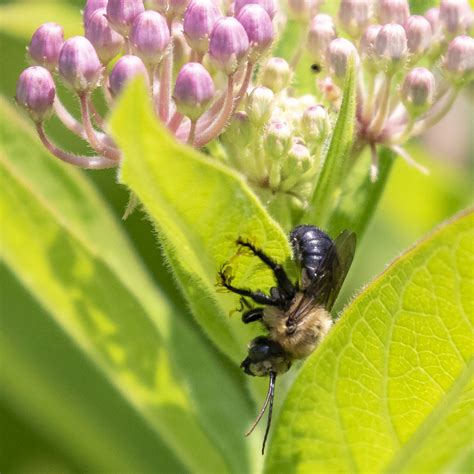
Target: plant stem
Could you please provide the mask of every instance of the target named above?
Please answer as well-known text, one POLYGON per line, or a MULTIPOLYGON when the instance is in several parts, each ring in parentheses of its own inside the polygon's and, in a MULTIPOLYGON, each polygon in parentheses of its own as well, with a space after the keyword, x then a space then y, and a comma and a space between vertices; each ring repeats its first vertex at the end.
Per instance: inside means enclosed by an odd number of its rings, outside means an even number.
POLYGON ((194 144, 195 138, 196 126, 197 120, 191 120, 191 122, 189 134, 187 142, 190 146, 193 146, 194 144))
POLYGON ((387 117, 389 109, 390 90, 392 75, 387 75, 384 79, 382 87, 380 101, 378 109, 375 117, 369 127, 369 130, 372 136, 376 136, 381 130, 387 117))
POLYGON ((241 85, 235 99, 233 108, 233 112, 237 109, 247 90, 251 79, 254 66, 254 62, 248 61, 247 63, 245 75, 241 85))
POLYGON ((62 161, 79 167, 85 169, 103 169, 112 168, 118 166, 118 162, 101 156, 81 156, 72 154, 58 148, 49 140, 45 133, 44 128, 42 123, 36 123, 36 129, 40 139, 43 144, 48 150, 51 153, 62 161))
POLYGON ((89 95, 88 100, 88 106, 91 114, 97 126, 101 128, 103 130, 105 126, 105 122, 103 118, 99 113, 95 107, 93 103, 92 99, 89 95))
POLYGON ((225 99, 221 114, 217 117, 213 123, 203 132, 197 134, 195 142, 195 146, 199 148, 203 146, 210 141, 216 137, 226 124, 230 117, 232 113, 233 109, 233 100, 234 78, 233 74, 229 74, 228 79, 227 90, 225 99))
POLYGON ((120 155, 119 151, 115 148, 110 147, 103 144, 99 139, 92 125, 91 119, 88 106, 88 100, 89 102, 88 94, 84 93, 79 95, 81 110, 82 119, 85 132, 87 136, 87 139, 94 150, 105 157, 115 160, 120 160, 120 155))
POLYGON ((169 51, 164 58, 161 64, 160 86, 159 97, 159 116, 161 120, 165 123, 169 120, 169 113, 171 98, 171 83, 172 79, 173 57, 173 51, 172 46, 169 51))

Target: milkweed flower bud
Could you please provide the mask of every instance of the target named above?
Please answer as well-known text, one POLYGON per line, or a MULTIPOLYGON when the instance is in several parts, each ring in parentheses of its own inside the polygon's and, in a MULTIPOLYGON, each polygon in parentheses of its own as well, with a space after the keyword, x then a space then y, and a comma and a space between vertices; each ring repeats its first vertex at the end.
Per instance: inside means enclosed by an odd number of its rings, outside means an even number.
POLYGON ((158 65, 162 58, 164 53, 170 42, 170 32, 165 18, 160 14, 152 10, 148 10, 135 17, 130 33, 130 40, 134 53, 141 58, 144 63, 152 68, 158 65))
POLYGON ((36 64, 42 66, 51 71, 57 67, 60 52, 64 43, 64 33, 63 29, 60 25, 51 22, 41 25, 35 32, 32 37, 28 50, 29 55, 32 61, 36 64))
POLYGON ((371 8, 372 4, 370 0, 341 0, 339 11, 339 19, 345 30, 352 36, 359 36, 370 22, 372 13, 371 8))
POLYGON ((254 4, 258 5, 265 10, 271 19, 273 19, 275 15, 276 11, 274 0, 235 0, 234 5, 234 16, 238 16, 241 10, 247 5, 254 4))
POLYGON ((303 136, 307 143, 315 142, 319 143, 326 137, 330 127, 329 117, 325 108, 319 105, 313 105, 304 111, 301 120, 301 127, 303 136))
POLYGON ((439 11, 439 20, 445 32, 451 37, 457 34, 462 33, 466 30, 467 23, 469 22, 468 17, 470 13, 470 9, 466 0, 441 0, 439 11))
POLYGON ((210 35, 215 24, 222 15, 217 6, 214 2, 207 0, 193 0, 187 9, 184 16, 183 29, 186 40, 191 48, 202 54, 208 51, 210 35))
POLYGON ((138 15, 144 11, 143 0, 108 0, 106 9, 107 13, 107 18, 111 27, 125 37, 128 37, 134 20, 138 15))
POLYGON ((464 35, 463 36, 459 36, 450 42, 444 61, 444 68, 448 76, 455 84, 459 85, 472 79, 474 74, 474 38, 464 35))
POLYGON ((374 46, 375 40, 382 27, 381 25, 370 25, 365 31, 362 37, 361 36, 360 44, 359 48, 363 59, 371 59, 374 53, 374 46))
POLYGON ((275 120, 270 123, 266 130, 264 145, 265 150, 268 155, 274 158, 280 158, 286 154, 291 146, 292 142, 292 132, 287 122, 278 120, 275 120))
POLYGON ((300 174, 306 172, 311 168, 312 162, 311 156, 310 152, 307 147, 299 143, 294 143, 288 152, 284 173, 291 178, 296 174, 300 174))
POLYGON ((132 55, 125 55, 120 58, 114 66, 110 74, 109 81, 111 94, 115 97, 119 94, 128 82, 138 76, 142 76, 147 84, 149 83, 149 79, 146 67, 143 62, 139 57, 132 55))
POLYGON ((374 46, 374 52, 380 65, 388 74, 392 74, 401 67, 404 65, 407 54, 407 40, 405 30, 401 25, 394 23, 383 25, 375 39, 374 46))
POLYGON ((274 38, 274 31, 272 22, 269 16, 263 8, 255 4, 248 4, 241 9, 237 17, 238 21, 242 24, 247 34, 250 45, 251 55, 256 56, 255 59, 267 50, 271 45, 274 38))
POLYGON ((83 11, 83 22, 84 28, 85 28, 89 19, 95 11, 102 8, 106 8, 108 1, 109 0, 87 0, 86 3, 85 7, 83 11))
POLYGON ((104 64, 108 64, 121 50, 124 42, 123 37, 110 27, 106 17, 106 12, 105 7, 94 11, 90 16, 88 21, 85 25, 85 37, 91 42, 95 49, 100 60, 104 64))
POLYGON ((329 68, 331 74, 335 80, 340 82, 344 80, 346 75, 349 59, 353 57, 357 65, 358 61, 358 54, 356 48, 349 40, 342 38, 337 38, 330 43, 326 53, 326 58, 329 68))
POLYGON ((432 35, 436 35, 440 28, 439 12, 439 8, 432 7, 434 8, 431 8, 425 12, 424 16, 430 24, 432 33, 432 35))
POLYGON ((411 70, 404 79, 401 90, 401 98, 403 103, 410 114, 415 117, 421 115, 427 111, 433 103, 435 90, 435 80, 433 74, 425 68, 418 67, 411 70))
POLYGON ((283 58, 274 57, 269 59, 263 67, 261 73, 261 84, 265 87, 271 89, 274 93, 278 93, 287 87, 291 78, 291 72, 289 64, 283 58))
POLYGON ((274 95, 272 91, 265 87, 255 87, 246 100, 246 111, 250 120, 255 126, 259 127, 265 124, 270 118, 272 114, 274 103, 274 95))
POLYGON ((336 32, 334 23, 329 15, 322 14, 318 14, 312 20, 308 34, 306 46, 313 59, 316 61, 320 61, 323 59, 327 49, 332 40, 336 39, 336 32))
POLYGON ((430 24, 427 19, 422 16, 414 15, 408 18, 404 25, 405 31, 406 31, 408 51, 416 57, 418 57, 427 51, 430 46, 432 33, 430 24))
POLYGON ((288 0, 288 7, 290 15, 297 20, 306 22, 317 12, 318 0, 288 0))
POLYGON ((240 111, 233 114, 231 121, 222 136, 225 142, 228 142, 238 148, 243 148, 247 147, 253 138, 255 130, 246 113, 240 111))
POLYGON ((245 58, 248 52, 249 44, 247 33, 241 23, 236 19, 232 17, 226 17, 218 20, 214 26, 210 37, 209 52, 210 57, 216 67, 228 74, 233 74, 241 63, 245 58))
POLYGON ((77 36, 69 39, 65 42, 60 54, 59 61, 59 74, 69 87, 78 93, 90 92, 98 85, 103 68, 95 50, 89 40, 81 36, 77 36))
POLYGON ((45 68, 38 66, 33 66, 26 69, 21 73, 17 83, 16 92, 16 100, 18 104, 26 110, 34 122, 39 123, 43 121, 51 115, 53 105, 55 97, 55 84, 50 72, 45 68))
POLYGON ((409 10, 409 6, 407 0, 380 0, 379 5, 379 18, 381 23, 384 24, 394 23, 403 24, 406 20, 410 14, 409 10))
POLYGON ((213 98, 215 93, 213 80, 207 70, 199 63, 187 63, 181 69, 177 77, 173 96, 178 111, 192 120, 197 120, 208 108, 213 98))
POLYGON ((168 10, 168 0, 148 0, 147 4, 148 8, 149 8, 160 13, 164 15, 166 15, 166 14, 168 10))

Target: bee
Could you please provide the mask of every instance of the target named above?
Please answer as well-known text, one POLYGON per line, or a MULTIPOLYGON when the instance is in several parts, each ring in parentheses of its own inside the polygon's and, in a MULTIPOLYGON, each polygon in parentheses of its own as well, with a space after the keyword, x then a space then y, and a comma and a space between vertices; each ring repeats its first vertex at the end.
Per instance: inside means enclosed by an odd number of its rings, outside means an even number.
POLYGON ((246 434, 250 436, 268 408, 267 424, 262 447, 263 455, 271 424, 276 377, 288 371, 294 361, 303 359, 310 355, 332 327, 334 321, 330 313, 353 260, 356 244, 356 235, 346 229, 334 241, 319 228, 309 225, 300 225, 293 229, 289 236, 293 254, 293 259, 301 270, 299 281, 293 283, 282 266, 250 242, 238 238, 237 245, 245 248, 272 270, 276 283, 267 294, 261 291, 235 287, 232 283, 233 278, 223 268, 219 273, 219 283, 229 291, 251 300, 259 306, 249 309, 242 314, 242 320, 245 324, 260 321, 268 333, 252 340, 248 347, 248 354, 241 364, 243 371, 250 376, 269 377, 268 391, 262 407, 255 421, 246 434))

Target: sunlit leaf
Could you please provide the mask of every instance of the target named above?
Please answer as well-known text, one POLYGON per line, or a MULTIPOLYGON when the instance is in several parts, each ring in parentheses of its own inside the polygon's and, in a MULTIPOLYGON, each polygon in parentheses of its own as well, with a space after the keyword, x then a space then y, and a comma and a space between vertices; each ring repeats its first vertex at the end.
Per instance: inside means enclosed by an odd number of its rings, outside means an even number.
POLYGON ((399 258, 348 307, 327 339, 305 364, 285 402, 270 449, 265 472, 384 472, 403 473, 426 472, 465 472, 473 457, 472 436, 474 400, 473 320, 474 214, 470 212, 462 214, 441 227, 399 258))
POLYGON ((349 153, 352 147, 354 131, 356 99, 356 72, 355 63, 350 61, 343 91, 343 98, 339 113, 334 128, 328 150, 321 169, 313 196, 304 217, 303 222, 315 224, 327 230, 332 212, 341 198, 341 189, 342 179, 348 170, 349 162, 349 153))
POLYGON ((9 289, 7 301, 19 301, 1 323, 9 330, 2 333, 1 397, 24 413, 31 413, 32 422, 77 459, 97 470, 152 472, 161 467, 164 472, 183 472, 184 466, 196 472, 249 472, 253 462, 242 434, 253 415, 253 408, 236 368, 224 365, 222 358, 188 317, 180 314, 167 298, 153 285, 119 227, 94 189, 80 173, 43 152, 29 125, 3 101, 1 107, 4 124, 0 153, 1 187, 2 257, 6 266, 3 276, 9 289), (99 408, 108 402, 91 382, 100 375, 102 385, 107 385, 111 408, 126 404, 125 412, 99 408), (83 379, 86 384, 82 398, 79 386, 83 379), (68 343, 75 354, 66 356, 68 343), (100 422, 92 418, 98 409, 100 422))
POLYGON ((140 83, 134 83, 128 90, 120 102, 111 121, 114 136, 125 154, 120 179, 137 195, 156 225, 159 240, 181 288, 198 322, 221 350, 238 363, 243 359, 246 345, 257 329, 242 325, 239 317, 229 318, 229 311, 237 308, 238 296, 219 292, 216 284, 218 271, 226 263, 230 263, 237 277, 233 284, 253 288, 267 289, 272 283, 272 276, 261 264, 256 267, 250 263, 256 261, 248 256, 237 257, 238 248, 235 241, 240 237, 253 241, 257 246, 266 250, 276 259, 285 260, 289 254, 287 239, 279 227, 269 216, 241 177, 224 166, 189 147, 178 143, 157 121, 148 102, 146 91, 140 83))

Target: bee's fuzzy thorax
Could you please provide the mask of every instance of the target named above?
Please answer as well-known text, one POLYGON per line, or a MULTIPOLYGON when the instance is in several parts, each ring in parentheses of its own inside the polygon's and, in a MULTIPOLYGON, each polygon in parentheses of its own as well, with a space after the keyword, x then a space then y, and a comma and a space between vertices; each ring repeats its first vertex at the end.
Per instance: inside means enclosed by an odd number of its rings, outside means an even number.
POLYGON ((290 307, 286 312, 278 308, 270 307, 265 308, 262 322, 268 330, 270 339, 276 342, 278 342, 291 359, 301 359, 306 357, 312 353, 315 348, 326 335, 330 329, 333 323, 330 313, 324 308, 320 306, 313 307, 309 306, 308 310, 300 321, 294 328, 290 328, 287 324, 290 316, 300 304, 305 295, 302 293, 297 293, 294 298, 290 307))

